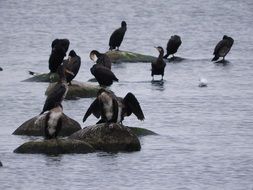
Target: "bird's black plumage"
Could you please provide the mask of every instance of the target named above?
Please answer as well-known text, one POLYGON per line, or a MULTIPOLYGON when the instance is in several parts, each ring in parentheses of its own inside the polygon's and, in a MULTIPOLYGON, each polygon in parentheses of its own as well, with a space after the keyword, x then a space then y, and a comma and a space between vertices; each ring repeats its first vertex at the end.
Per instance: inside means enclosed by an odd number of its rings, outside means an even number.
POLYGON ((164 71, 166 64, 164 60, 163 61, 163 56, 164 52, 163 48, 159 46, 160 47, 154 47, 159 51, 159 55, 157 59, 151 63, 151 75, 153 78, 154 81, 154 75, 162 75, 162 79, 163 81, 164 71))
POLYGON ((111 70, 111 61, 109 57, 109 56, 104 53, 101 53, 96 50, 92 50, 90 53, 90 59, 97 63, 98 64, 100 64, 106 67, 111 70))
POLYGON ((110 48, 108 49, 112 50, 117 48, 118 51, 119 49, 119 48, 123 40, 125 33, 127 29, 127 25, 125 21, 122 21, 121 23, 121 27, 115 30, 111 35, 109 41, 109 46, 110 48))
POLYGON ((114 74, 111 70, 106 67, 103 67, 105 66, 99 64, 95 64, 95 66, 94 64, 90 70, 91 72, 94 76, 98 82, 100 86, 108 86, 112 85, 113 81, 118 81, 117 77, 114 74))
POLYGON ((83 118, 83 122, 85 122, 88 117, 92 114, 97 118, 101 117, 101 119, 96 123, 109 122, 118 123, 123 121, 125 116, 129 116, 133 113, 140 120, 144 120, 145 118, 139 103, 137 99, 133 94, 129 92, 124 98, 118 97, 111 91, 103 89, 101 89, 98 93, 97 97, 90 106, 85 114, 83 118))
POLYGON ((225 57, 230 50, 234 42, 233 38, 229 37, 225 35, 224 35, 222 40, 218 42, 218 43, 215 48, 213 53, 214 57, 212 60, 213 61, 215 61, 219 59, 219 57, 222 57, 224 61, 225 57))
POLYGON ((49 69, 51 73, 55 73, 57 70, 57 69, 61 64, 62 63, 68 49, 69 45, 69 40, 67 39, 56 39, 52 42, 51 46, 52 48, 51 53, 49 59, 49 69))
POLYGON ((68 84, 67 86, 65 71, 66 73, 66 68, 62 67, 64 66, 62 65, 58 67, 57 72, 59 75, 59 80, 57 83, 48 95, 46 100, 44 104, 42 112, 39 114, 43 114, 45 112, 50 110, 59 105, 60 105, 64 98, 66 94, 68 89, 68 84))
POLYGON ((173 55, 174 58, 174 55, 177 51, 179 47, 182 43, 180 36, 176 35, 173 36, 172 35, 167 44, 166 51, 167 49, 167 51, 166 55, 163 57, 167 59, 169 55, 173 55))
POLYGON ((63 47, 64 51, 67 52, 69 47, 70 41, 67 39, 57 39, 53 40, 53 41, 51 45, 52 50, 56 45, 61 45, 59 46, 63 47))
POLYGON ((67 60, 64 60, 63 64, 64 66, 67 70, 72 72, 71 74, 67 72, 66 75, 66 79, 69 84, 71 84, 71 81, 74 79, 78 72, 80 68, 81 64, 81 58, 76 54, 74 50, 71 50, 69 54, 69 56, 67 60))

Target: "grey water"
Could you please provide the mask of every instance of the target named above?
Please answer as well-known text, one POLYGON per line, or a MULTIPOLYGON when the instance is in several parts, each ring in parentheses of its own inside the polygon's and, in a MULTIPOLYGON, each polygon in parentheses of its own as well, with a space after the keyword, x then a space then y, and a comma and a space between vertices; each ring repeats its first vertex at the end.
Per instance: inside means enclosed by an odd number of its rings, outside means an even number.
MULTIPOLYGON (((40 0, 33 1, 23 0, 0 0, 0 66, 4 69, 0 73, 0 160, 4 165, 0 169, 0 189, 35 189, 39 190, 54 189, 164 189, 188 190, 193 189, 229 189, 238 190, 253 189, 253 63, 253 0, 215 0, 211 1, 197 0, 184 1, 178 0, 123 1, 107 0, 80 1, 40 0), (114 64, 112 70, 119 79, 119 83, 114 83, 110 88, 119 96, 124 96, 130 91, 135 94, 141 105, 146 119, 142 122, 132 115, 124 120, 125 125, 146 128, 160 134, 156 136, 148 136, 140 138, 142 148, 140 152, 112 154, 108 153, 76 154, 53 156, 41 155, 26 155, 16 154, 12 151, 23 143, 39 137, 12 136, 12 132, 24 122, 41 112, 45 99, 44 91, 49 84, 20 82, 29 77, 28 70, 39 72, 48 72, 48 61, 51 42, 56 38, 68 38, 70 42, 69 50, 74 49, 82 60, 82 66, 75 80, 86 81, 92 77, 89 70, 93 63, 89 58, 89 53, 93 48, 103 52, 107 51, 110 34, 119 27, 122 20, 127 21, 128 27, 121 49, 155 56, 159 54, 153 46, 161 46, 165 47, 170 36, 176 34, 181 36, 182 44, 176 55, 186 59, 177 63, 167 63, 164 79, 164 83, 151 83, 150 63, 130 63, 114 64), (211 63, 213 48, 225 33, 235 39, 234 45, 226 58, 230 62, 224 65, 211 63), (208 80, 208 88, 198 88, 200 76, 208 80)), ((81 123, 82 127, 94 124, 97 120, 92 116, 83 124, 82 118, 93 98, 63 102, 64 112, 72 118, 81 123)))

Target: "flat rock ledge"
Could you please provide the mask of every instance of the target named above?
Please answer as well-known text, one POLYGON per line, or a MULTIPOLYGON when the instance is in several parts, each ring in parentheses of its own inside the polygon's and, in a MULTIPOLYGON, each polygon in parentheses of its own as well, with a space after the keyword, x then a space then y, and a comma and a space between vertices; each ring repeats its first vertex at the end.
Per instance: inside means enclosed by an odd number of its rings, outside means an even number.
POLYGON ((35 74, 31 77, 22 81, 23 82, 51 82, 49 83, 53 82, 57 82, 59 79, 59 75, 56 73, 39 73, 35 74))
POLYGON ((119 124, 112 123, 108 125, 109 124, 101 123, 103 124, 99 124, 91 126, 86 127, 76 132, 70 136, 69 135, 69 139, 73 139, 80 140, 86 142, 92 146, 97 150, 109 152, 113 152, 126 151, 126 152, 133 151, 139 151, 141 148, 140 142, 138 138, 129 128, 119 124))
POLYGON ((128 127, 135 135, 139 137, 143 136, 154 135, 158 135, 158 134, 150 130, 144 128, 134 127, 129 127, 128 125, 128 127))
POLYGON ((94 148, 90 145, 83 141, 78 140, 62 139, 50 139, 52 140, 33 141, 27 142, 23 144, 14 150, 14 153, 18 153, 35 154, 47 154, 51 155, 66 154, 71 154, 76 153, 80 154, 89 153, 95 152, 94 148))
MULTIPOLYGON (((98 85, 91 84, 87 82, 83 82, 73 81, 71 86, 70 84, 69 87, 69 88, 67 93, 65 99, 70 100, 72 100, 80 98, 85 98, 96 97, 98 91, 101 87, 98 85)), ((46 90, 45 94, 48 95, 51 91, 56 83, 50 83, 47 89, 46 90)))
POLYGON ((148 55, 141 54, 128 51, 109 51, 105 53, 110 57, 110 58, 113 63, 133 62, 148 62, 150 63, 156 59, 156 57, 148 55))
MULTIPOLYGON (((44 131, 43 126, 44 118, 41 118, 40 122, 37 124, 35 124, 35 122, 37 118, 37 116, 34 117, 25 122, 13 132, 13 135, 18 135, 37 136, 44 136, 44 131)), ((62 128, 59 134, 59 136, 69 136, 75 132, 81 129, 81 128, 80 124, 76 121, 68 117, 67 115, 63 114, 62 120, 63 118, 62 127, 62 128)))

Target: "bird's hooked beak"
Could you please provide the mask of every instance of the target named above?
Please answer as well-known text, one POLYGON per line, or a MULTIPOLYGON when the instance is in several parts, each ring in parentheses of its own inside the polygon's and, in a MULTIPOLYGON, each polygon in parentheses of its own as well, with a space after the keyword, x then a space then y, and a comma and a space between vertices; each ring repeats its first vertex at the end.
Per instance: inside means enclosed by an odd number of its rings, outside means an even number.
POLYGON ((159 48, 155 46, 153 47, 159 52, 160 52, 159 48))
POLYGON ((67 69, 65 69, 65 72, 72 75, 73 76, 75 76, 73 72, 67 69))

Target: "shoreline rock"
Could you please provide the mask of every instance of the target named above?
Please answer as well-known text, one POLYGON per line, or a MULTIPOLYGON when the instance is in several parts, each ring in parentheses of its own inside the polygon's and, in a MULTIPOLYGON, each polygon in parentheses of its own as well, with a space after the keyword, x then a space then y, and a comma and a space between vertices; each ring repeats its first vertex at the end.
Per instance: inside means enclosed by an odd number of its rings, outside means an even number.
MULTIPOLYGON (((12 133, 14 135, 18 135, 37 136, 44 136, 44 132, 43 125, 39 124, 40 125, 35 125, 34 121, 35 122, 37 118, 37 116, 34 117, 30 119, 25 122, 12 133)), ((67 115, 63 114, 63 118, 62 116, 63 121, 63 125, 61 131, 59 132, 59 136, 68 136, 81 129, 81 128, 80 124, 76 121, 68 117, 67 115)), ((42 122, 43 122, 44 117, 39 121, 42 122)))
POLYGON ((127 126, 135 135, 139 137, 143 136, 154 135, 158 135, 158 134, 150 130, 143 128, 135 127, 131 127, 127 126))

